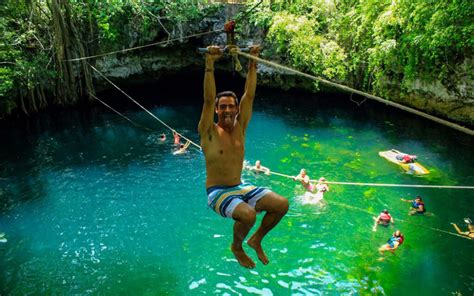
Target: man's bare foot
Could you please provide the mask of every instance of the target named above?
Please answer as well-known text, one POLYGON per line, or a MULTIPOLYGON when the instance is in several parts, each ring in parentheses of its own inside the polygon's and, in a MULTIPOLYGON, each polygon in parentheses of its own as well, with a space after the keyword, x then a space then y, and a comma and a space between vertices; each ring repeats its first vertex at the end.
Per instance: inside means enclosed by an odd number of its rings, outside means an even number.
POLYGON ((251 238, 247 241, 247 243, 248 245, 255 250, 260 261, 265 265, 269 264, 269 260, 262 248, 261 244, 256 242, 256 241, 251 238))
POLYGON ((252 259, 246 254, 242 247, 238 248, 239 247, 234 247, 233 243, 231 246, 231 249, 234 255, 238 261, 241 266, 251 269, 255 267, 256 265, 252 259))

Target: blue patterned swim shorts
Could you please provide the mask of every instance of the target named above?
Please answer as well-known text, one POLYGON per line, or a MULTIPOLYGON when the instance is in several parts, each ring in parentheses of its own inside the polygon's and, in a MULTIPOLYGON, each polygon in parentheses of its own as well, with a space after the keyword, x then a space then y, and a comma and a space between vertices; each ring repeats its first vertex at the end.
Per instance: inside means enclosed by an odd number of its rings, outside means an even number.
POLYGON ((219 214, 224 217, 231 218, 234 210, 238 204, 244 202, 254 208, 258 200, 271 191, 266 188, 254 186, 248 183, 242 183, 235 186, 214 186, 207 188, 208 200, 208 205, 214 209, 219 214))

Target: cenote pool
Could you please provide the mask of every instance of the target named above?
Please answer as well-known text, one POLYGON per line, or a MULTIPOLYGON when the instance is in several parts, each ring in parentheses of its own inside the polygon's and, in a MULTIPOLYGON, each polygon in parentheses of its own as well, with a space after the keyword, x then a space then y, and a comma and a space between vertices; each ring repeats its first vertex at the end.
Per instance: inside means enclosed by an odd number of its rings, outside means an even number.
MULTIPOLYGON (((171 133, 141 110, 126 107, 121 109, 129 117, 152 131, 137 128, 101 105, 90 109, 46 114, 18 123, 3 124, 0 130, 2 141, 0 152, 0 232, 4 232, 8 242, 0 244, 0 295, 119 295, 254 295, 460 295, 472 295, 474 291, 474 242, 446 233, 455 231, 449 222, 456 222, 464 229, 463 218, 473 214, 474 191, 467 190, 423 188, 367 187, 332 185, 322 206, 302 205, 299 198, 304 192, 301 186, 289 179, 244 172, 243 179, 269 188, 290 199, 290 211, 263 243, 271 262, 265 267, 259 262, 253 271, 238 266, 229 249, 232 236, 232 221, 223 219, 207 208, 205 188, 205 166, 203 154, 192 147, 186 155, 174 156, 171 133), (379 261, 378 247, 385 243, 396 228, 405 233, 405 242, 395 254, 386 254, 384 261, 379 261), (401 202, 400 198, 412 198, 418 194, 424 197, 430 216, 407 216, 409 204, 401 202), (372 231, 373 218, 384 208, 390 209, 396 225, 372 231), (169 141, 160 144, 157 137, 164 131, 169 141)), ((358 107, 347 98, 260 89, 257 93, 254 114, 247 133, 246 160, 253 162, 257 159, 276 172, 295 176, 303 166, 313 179, 322 176, 331 181, 439 185, 474 185, 473 139, 458 132, 375 103, 367 102, 358 107), (378 152, 391 148, 418 155, 419 161, 431 171, 430 175, 418 177, 406 174, 395 165, 378 156, 378 152)), ((151 111, 178 131, 199 143, 196 129, 201 109, 201 88, 195 87, 181 100, 183 93, 148 93, 147 100, 143 100, 143 89, 130 89, 151 111)), ((103 95, 110 104, 125 105, 126 99, 116 94, 103 95)))

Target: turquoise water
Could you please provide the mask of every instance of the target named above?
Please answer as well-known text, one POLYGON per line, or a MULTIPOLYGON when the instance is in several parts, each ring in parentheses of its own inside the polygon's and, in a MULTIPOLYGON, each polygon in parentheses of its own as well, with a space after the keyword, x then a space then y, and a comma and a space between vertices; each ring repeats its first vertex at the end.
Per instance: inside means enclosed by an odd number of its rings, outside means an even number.
MULTIPOLYGON (((276 176, 258 176, 244 171, 243 179, 270 188, 289 199, 290 209, 288 214, 263 242, 271 263, 265 267, 259 262, 253 271, 238 266, 229 249, 232 236, 232 221, 221 218, 206 207, 204 156, 192 147, 186 155, 174 156, 170 132, 167 143, 159 144, 158 135, 165 130, 144 112, 130 110, 125 114, 141 124, 154 128, 152 132, 137 128, 108 110, 97 108, 79 112, 65 111, 54 116, 45 115, 19 127, 3 126, 0 130, 3 145, 0 151, 1 203, 0 230, 9 241, 0 245, 0 294, 186 295, 216 294, 221 295, 450 295, 457 292, 467 295, 474 294, 474 262, 472 241, 442 232, 453 232, 450 221, 465 226, 461 220, 472 213, 474 192, 466 190, 365 187, 332 185, 322 205, 302 205, 299 198, 304 192, 301 186, 291 180, 276 176), (386 254, 384 261, 379 261, 378 247, 384 243, 395 229, 401 229, 407 240, 394 255, 386 254), (400 201, 400 197, 408 198, 422 195, 432 216, 411 218, 407 214, 409 205, 400 201), (388 207, 395 218, 395 226, 372 231, 372 215, 388 207)), ((474 185, 473 141, 470 137, 391 109, 368 103, 360 107, 330 96, 314 99, 305 95, 259 90, 254 114, 247 133, 246 159, 251 162, 260 159, 264 165, 277 172, 294 175, 304 166, 312 178, 326 177, 330 181, 442 185, 474 185), (391 148, 417 154, 421 163, 433 172, 429 176, 417 177, 405 174, 396 166, 379 157, 377 152, 391 148)), ((167 104, 148 105, 156 115, 198 143, 196 128, 200 113, 200 104, 167 104)))

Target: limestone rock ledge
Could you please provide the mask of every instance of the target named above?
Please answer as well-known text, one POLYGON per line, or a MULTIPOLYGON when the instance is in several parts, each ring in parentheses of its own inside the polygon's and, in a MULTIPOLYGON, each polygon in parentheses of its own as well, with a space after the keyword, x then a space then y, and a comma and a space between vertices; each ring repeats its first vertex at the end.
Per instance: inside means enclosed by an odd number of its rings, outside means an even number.
MULTIPOLYGON (((474 75, 472 71, 474 64, 474 60, 466 60, 454 70, 448 82, 413 80, 400 86, 400 81, 387 81, 385 98, 443 118, 473 127, 474 123, 474 75)), ((210 44, 225 44, 225 33, 216 34, 206 35, 198 39, 194 38, 173 43, 163 46, 151 47, 145 50, 119 55, 107 56, 96 61, 97 68, 108 77, 125 80, 130 77, 140 80, 141 76, 157 78, 163 75, 185 71, 190 68, 204 67, 204 57, 196 52, 196 47, 203 47, 210 44)), ((337 92, 339 90, 328 88, 323 85, 316 87, 314 81, 289 73, 284 73, 279 70, 263 65, 259 65, 258 72, 259 85, 288 90, 294 88, 315 91, 337 92)), ((207 16, 198 23, 172 31, 177 35, 171 38, 193 34, 198 28, 200 32, 215 30, 223 27, 225 20, 225 14, 216 14, 220 17, 207 16)), ((263 33, 254 28, 243 28, 242 37, 238 42, 242 46, 264 43, 263 33)), ((215 66, 225 71, 232 71, 230 61, 222 61, 215 66)), ((96 80, 102 83, 102 87, 107 87, 105 83, 99 76, 95 75, 96 80)), ((245 69, 246 59, 241 57, 241 62, 245 69)), ((343 85, 352 86, 343 81, 334 81, 343 85)), ((240 73, 243 78, 246 74, 245 70, 240 73)))

